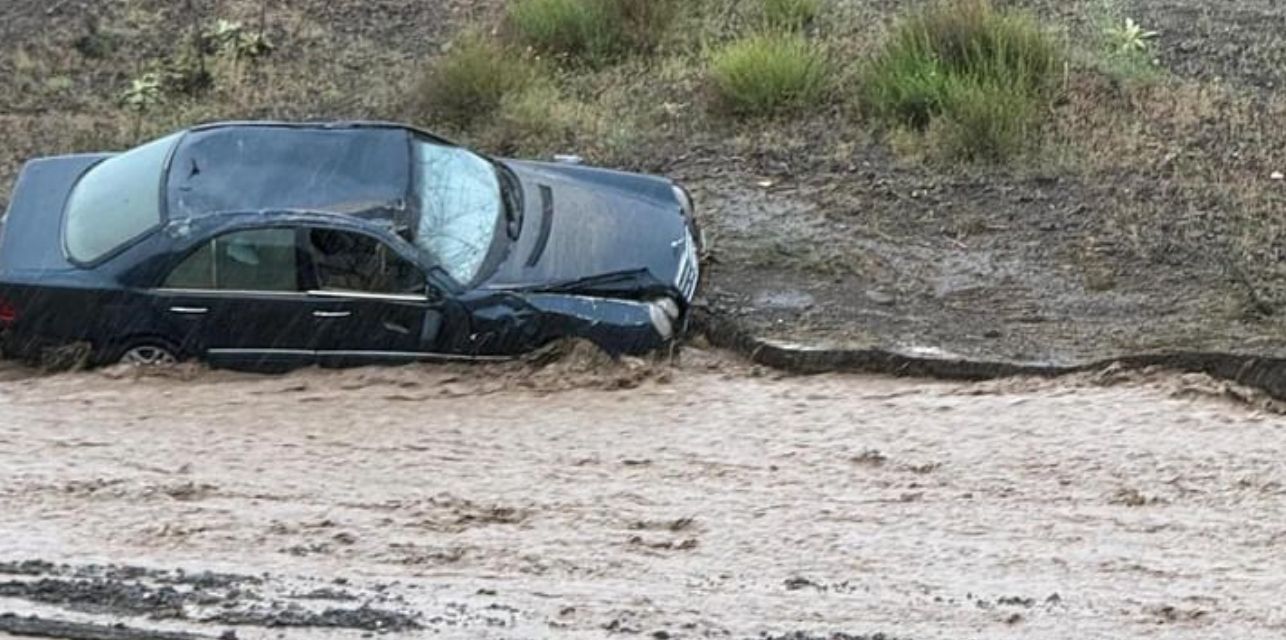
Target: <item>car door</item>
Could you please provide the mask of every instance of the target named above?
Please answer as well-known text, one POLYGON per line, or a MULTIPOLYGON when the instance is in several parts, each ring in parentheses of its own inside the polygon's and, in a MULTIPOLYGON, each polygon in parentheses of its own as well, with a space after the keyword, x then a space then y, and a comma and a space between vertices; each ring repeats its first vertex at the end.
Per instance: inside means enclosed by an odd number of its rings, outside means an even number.
POLYGON ((303 230, 301 241, 310 260, 312 283, 308 296, 327 305, 320 322, 316 347, 320 364, 336 366, 410 361, 429 358, 435 353, 443 322, 442 297, 431 293, 425 273, 419 267, 379 238, 351 230, 314 227, 303 230))
POLYGON ((171 335, 184 335, 181 351, 200 356, 217 365, 259 368, 276 368, 311 364, 315 359, 318 315, 325 312, 326 304, 307 295, 303 287, 306 262, 299 249, 296 228, 281 227, 239 230, 220 235, 192 250, 168 275, 161 287, 153 291, 154 302, 172 328, 171 335))

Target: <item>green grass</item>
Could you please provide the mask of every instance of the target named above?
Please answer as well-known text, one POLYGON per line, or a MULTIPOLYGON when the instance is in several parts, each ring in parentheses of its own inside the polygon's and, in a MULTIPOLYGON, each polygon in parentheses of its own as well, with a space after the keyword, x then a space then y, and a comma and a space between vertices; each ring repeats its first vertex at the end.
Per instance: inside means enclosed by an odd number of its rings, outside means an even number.
POLYGON ((628 54, 654 51, 665 38, 679 11, 680 0, 518 0, 508 8, 507 16, 511 34, 519 43, 569 61, 600 65, 614 61, 628 54))
POLYGON ((951 160, 1001 162, 1019 154, 1033 144, 1037 136, 1039 105, 1019 87, 998 82, 980 82, 968 77, 951 79, 947 84, 943 99, 942 112, 929 126, 926 136, 933 151, 941 158, 951 160))
POLYGON ((545 81, 542 69, 535 63, 491 40, 475 35, 466 35, 460 39, 452 49, 433 61, 416 89, 413 99, 415 115, 427 122, 467 126, 477 120, 490 115, 500 108, 506 96, 523 91, 535 83, 545 81))
POLYGON ((830 74, 829 65, 823 50, 819 46, 801 35, 790 33, 765 33, 734 41, 715 53, 711 62, 710 78, 715 98, 714 104, 719 110, 742 116, 763 116, 803 110, 824 102, 827 96, 830 74))
POLYGON ((760 0, 762 4, 763 19, 765 26, 770 29, 791 31, 804 29, 814 25, 822 8, 822 0, 760 0))
POLYGON ((930 139, 943 142, 947 156, 1001 161, 1020 150, 1022 141, 1035 129, 1034 122, 1048 101, 1062 69, 1062 54, 1050 35, 1026 14, 995 9, 988 0, 958 0, 943 2, 903 19, 863 73, 860 89, 863 104, 871 114, 895 126, 936 133, 930 139))

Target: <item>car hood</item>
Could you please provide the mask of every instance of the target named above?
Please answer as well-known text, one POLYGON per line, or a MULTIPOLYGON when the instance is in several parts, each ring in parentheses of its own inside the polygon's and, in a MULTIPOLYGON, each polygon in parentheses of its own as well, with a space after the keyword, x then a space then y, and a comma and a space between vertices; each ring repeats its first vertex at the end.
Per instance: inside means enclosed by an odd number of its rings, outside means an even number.
POLYGON ((687 287, 678 286, 695 257, 682 208, 673 191, 672 183, 663 178, 569 165, 518 161, 505 161, 518 177, 524 193, 524 216, 521 233, 497 269, 483 284, 484 288, 546 291, 640 297, 680 291, 688 298, 687 287))

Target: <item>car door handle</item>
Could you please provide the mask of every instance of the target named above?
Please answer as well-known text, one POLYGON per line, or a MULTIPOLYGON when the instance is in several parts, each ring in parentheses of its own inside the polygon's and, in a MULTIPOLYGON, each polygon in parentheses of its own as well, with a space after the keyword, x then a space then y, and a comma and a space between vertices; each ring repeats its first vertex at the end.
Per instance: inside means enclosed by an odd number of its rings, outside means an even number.
POLYGON ((313 316, 317 318, 330 319, 346 318, 352 315, 352 311, 314 311, 313 316))
POLYGON ((208 313, 209 309, 204 307, 191 307, 175 306, 168 309, 173 313, 185 315, 203 315, 208 313))

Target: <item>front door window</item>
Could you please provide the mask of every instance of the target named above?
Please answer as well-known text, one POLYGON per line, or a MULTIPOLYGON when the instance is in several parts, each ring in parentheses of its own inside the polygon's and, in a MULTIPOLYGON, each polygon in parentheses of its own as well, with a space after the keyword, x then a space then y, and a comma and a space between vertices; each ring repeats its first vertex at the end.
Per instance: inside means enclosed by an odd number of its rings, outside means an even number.
POLYGON ((174 269, 163 285, 168 289, 270 292, 300 292, 298 262, 295 241, 295 230, 287 228, 275 228, 233 232, 216 238, 196 250, 174 269))
POLYGON ((312 257, 319 289, 323 291, 395 295, 424 295, 427 279, 418 267, 392 250, 378 239, 363 234, 331 229, 313 229, 308 232, 308 246, 312 257))

